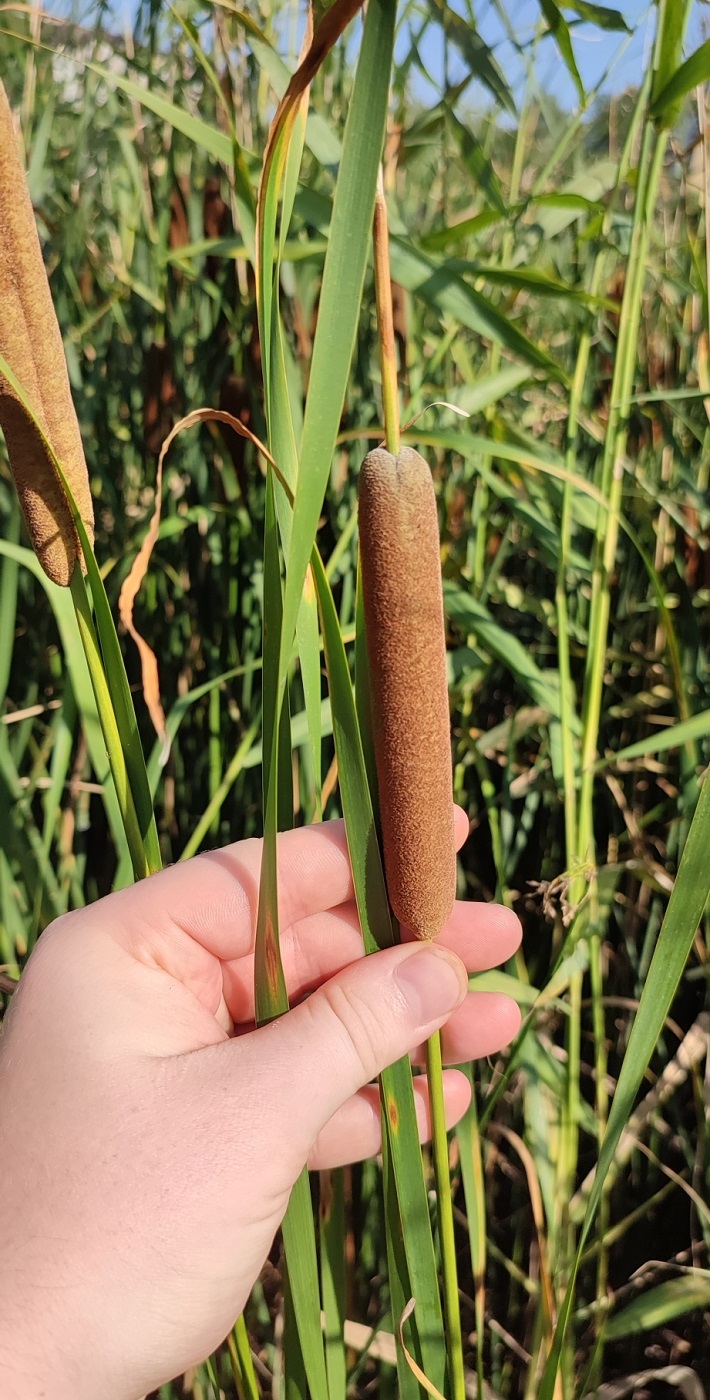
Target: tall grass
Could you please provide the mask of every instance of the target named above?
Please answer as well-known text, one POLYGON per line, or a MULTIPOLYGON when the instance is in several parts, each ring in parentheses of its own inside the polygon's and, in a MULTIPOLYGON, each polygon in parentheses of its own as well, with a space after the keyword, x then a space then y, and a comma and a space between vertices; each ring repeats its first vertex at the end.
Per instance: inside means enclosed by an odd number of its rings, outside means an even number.
MULTIPOLYGON (((279 14, 191 4, 177 15, 139 6, 130 42, 112 35, 106 10, 90 29, 5 11, 0 32, 0 71, 21 118, 29 174, 96 502, 96 562, 69 592, 49 582, 21 535, 8 473, 0 468, 0 994, 6 997, 36 937, 53 916, 209 844, 257 833, 265 836, 258 928, 258 1015, 265 1020, 288 1006, 278 955, 275 835, 289 824, 345 814, 366 950, 394 935, 379 858, 357 575, 356 481, 359 463, 400 409, 403 435, 432 460, 440 511, 456 795, 472 824, 459 864, 459 894, 503 900, 522 913, 524 946, 506 970, 478 975, 473 985, 510 991, 526 1013, 519 1038, 495 1063, 474 1066, 475 1103, 449 1146, 467 1394, 516 1398, 641 1393, 673 1365, 677 1384, 708 1384, 707 1043, 709 671, 707 173, 701 85, 710 75, 705 47, 685 58, 690 3, 662 0, 651 12, 655 38, 638 91, 593 104, 576 61, 579 17, 621 37, 622 17, 601 7, 541 5, 539 43, 553 44, 580 96, 578 113, 563 115, 530 75, 525 91, 513 91, 469 10, 370 1, 365 19, 335 0, 314 45, 279 14), (133 642, 116 640, 117 599, 150 523, 160 446, 179 417, 205 406, 234 417, 266 447, 201 414, 168 447, 158 539, 134 609, 137 626, 157 655, 169 746, 152 730, 133 642), (379 161, 383 160, 399 383, 378 337, 371 230, 379 161), (451 82, 426 99, 415 79, 422 54, 441 44, 451 82)), ((443 1334, 433 1162, 418 1149, 409 1065, 383 1075, 383 1161, 296 1186, 280 1246, 221 1353, 164 1396, 277 1393, 422 1395, 411 1361, 447 1396, 455 1379, 443 1334)))

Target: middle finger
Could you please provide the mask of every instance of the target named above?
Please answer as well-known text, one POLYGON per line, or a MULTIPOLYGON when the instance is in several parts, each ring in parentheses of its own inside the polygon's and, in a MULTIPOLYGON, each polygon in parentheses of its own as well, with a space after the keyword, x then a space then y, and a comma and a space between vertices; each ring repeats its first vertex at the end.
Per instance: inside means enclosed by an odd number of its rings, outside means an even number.
MULTIPOLYGON (((285 978, 290 999, 293 1003, 365 954, 355 901, 350 901, 336 908, 307 917, 282 932, 280 945, 285 978)), ((484 971, 506 961, 518 947, 521 935, 520 922, 512 911, 501 905, 457 901, 452 912, 437 941, 458 955, 469 972, 484 971)), ((237 1024, 252 1021, 254 1014, 253 978, 254 970, 253 957, 223 963, 224 990, 225 1000, 233 1020, 237 1024)), ((413 936, 406 930, 402 930, 403 941, 408 941, 413 936)))

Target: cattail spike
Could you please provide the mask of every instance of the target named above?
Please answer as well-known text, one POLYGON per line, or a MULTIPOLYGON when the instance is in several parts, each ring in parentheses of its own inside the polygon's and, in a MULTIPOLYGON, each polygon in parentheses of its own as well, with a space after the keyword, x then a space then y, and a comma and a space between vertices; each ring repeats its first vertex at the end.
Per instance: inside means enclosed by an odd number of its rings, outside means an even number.
POLYGON ((41 432, 6 378, 0 374, 0 425, 5 436, 10 464, 33 545, 47 575, 56 583, 68 586, 80 549, 72 514, 53 461, 42 442, 43 433, 61 465, 89 535, 93 540, 93 510, 87 469, 77 419, 72 400, 62 340, 52 301, 24 171, 20 158, 10 106, 0 80, 0 352, 23 391, 41 432))
POLYGON ((372 702, 373 729, 386 875, 390 901, 397 919, 424 940, 436 937, 451 912, 455 898, 456 872, 446 658, 437 509, 431 474, 425 459, 405 445, 396 456, 381 447, 369 453, 361 469, 359 485, 359 520, 363 597, 372 702))

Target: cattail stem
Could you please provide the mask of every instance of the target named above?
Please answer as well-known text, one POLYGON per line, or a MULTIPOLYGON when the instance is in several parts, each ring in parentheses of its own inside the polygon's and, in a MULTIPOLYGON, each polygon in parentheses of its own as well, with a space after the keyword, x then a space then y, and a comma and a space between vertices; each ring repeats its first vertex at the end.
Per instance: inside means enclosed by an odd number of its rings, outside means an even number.
POLYGON ((456 1258, 453 1209, 449 1165, 449 1153, 444 1100, 441 1036, 438 1030, 427 1042, 427 1071, 432 1122, 432 1143, 437 1193, 439 1227, 443 1276, 443 1292, 445 1323, 447 1335, 447 1353, 452 1400, 466 1400, 466 1394, 456 1258))
MULTIPOLYGON (((432 1119, 432 1139, 437 1195, 442 1264, 444 1308, 451 1400, 466 1400, 452 1199, 449 1166, 449 1152, 444 1099, 441 1036, 437 1031, 427 1044, 427 1070, 432 1119)), ((386 450, 400 465, 393 470, 398 486, 395 497, 408 490, 405 481, 407 467, 400 476, 404 454, 413 459, 417 456, 405 447, 400 454, 399 405, 389 255, 387 212, 381 168, 379 170, 373 231, 376 296, 386 450)), ((389 546, 399 546, 410 556, 415 535, 405 524, 406 511, 400 523, 404 530, 383 531, 378 542, 389 556, 389 546)), ((384 575, 392 571, 397 576, 397 559, 391 556, 384 567, 384 575)), ((361 546, 363 529, 372 543, 363 510, 363 500, 361 494, 361 546)), ((391 476, 392 468, 383 452, 379 464, 383 473, 386 465, 391 476)), ((408 638, 408 647, 421 645, 422 637, 408 638)), ((407 590, 407 577, 399 577, 399 587, 407 590)), ((437 919, 428 936, 439 930, 441 920, 437 919)), ((375 461, 379 454, 373 452, 368 460, 375 461)), ((445 672, 441 671, 446 695, 445 672)), ((401 911, 398 907, 394 912, 399 918, 401 911)), ((367 547, 366 552, 372 556, 373 550, 367 547)), ((379 494, 375 483, 374 494, 379 494)))
POLYGON ((385 437, 387 450, 395 456, 399 453, 400 432, 397 370, 389 254, 387 210, 381 166, 378 175, 373 230, 375 284, 385 437))
MULTIPOLYGON (((413 500, 432 490, 425 464, 421 462, 423 477, 420 481, 415 454, 405 447, 400 451, 400 426, 387 215, 382 170, 380 166, 376 196, 373 232, 376 297, 386 453, 370 453, 370 491, 376 502, 364 510, 362 487, 367 475, 362 473, 360 503, 361 549, 364 543, 370 574, 369 582, 379 601, 371 598, 371 623, 375 613, 384 607, 390 625, 384 629, 391 649, 398 650, 392 631, 392 615, 384 600, 389 577, 397 578, 401 590, 416 582, 406 576, 413 563, 417 532, 413 527, 413 500), (381 518, 375 530, 370 527, 381 516, 389 516, 389 530, 381 518), (391 510, 386 510, 387 491, 392 492, 391 510), (379 590, 373 574, 379 574, 379 590)), ((427 1065, 443 1276, 444 1307, 451 1400, 466 1400, 447 1130, 444 1099, 441 1036, 437 1031, 427 1044, 427 1065)), ((412 917, 406 920, 420 936, 435 936, 443 920, 438 910, 425 931, 412 917)), ((432 667, 434 688, 440 682, 446 697, 445 661, 437 657, 432 667)), ((397 902, 410 895, 397 850, 397 902)), ((402 651, 431 644, 432 638, 419 635, 402 639, 402 651)), ((385 829, 385 857, 388 868, 388 885, 392 884, 392 859, 387 860, 387 848, 397 844, 385 829)), ((379 650, 374 635, 376 628, 368 625, 368 644, 379 650)), ((391 693, 385 709, 399 710, 391 693)), ((443 879, 444 903, 454 896, 446 893, 447 879, 443 879)), ((404 688, 407 667, 403 666, 399 678, 404 688)), ((391 760, 380 753, 380 761, 388 768, 391 760)), ((431 555, 438 571, 436 542, 431 555)), ((432 504, 434 535, 437 531, 436 512, 432 504)), ((435 781, 428 792, 431 799, 438 785, 435 781)), ((383 740, 382 712, 380 716, 380 745, 383 740)), ((409 845, 415 826, 405 834, 409 845)), ((393 908, 398 919, 403 913, 402 907, 393 908)), ((437 627, 443 638, 443 619, 437 627)), ((443 750, 448 747, 444 730, 443 750)), ((420 616, 420 626, 429 620, 420 616)), ((424 542, 419 536, 419 551, 424 542)), ((422 557, 417 553, 417 568, 422 557)), ((432 749, 439 747, 433 738, 432 749)))

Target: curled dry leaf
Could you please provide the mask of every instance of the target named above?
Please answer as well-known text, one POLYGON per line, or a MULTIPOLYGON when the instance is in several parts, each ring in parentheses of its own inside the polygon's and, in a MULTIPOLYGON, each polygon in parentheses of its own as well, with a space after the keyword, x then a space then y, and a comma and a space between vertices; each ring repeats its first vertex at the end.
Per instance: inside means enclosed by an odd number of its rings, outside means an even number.
POLYGON ((161 517, 163 462, 171 437, 163 444, 158 461, 155 490, 155 504, 148 531, 129 572, 121 587, 119 598, 119 615, 124 626, 137 646, 140 657, 143 696, 157 735, 162 744, 161 765, 167 761, 169 746, 165 715, 161 702, 158 665, 155 653, 135 627, 133 616, 135 600, 147 571, 154 546, 158 537, 161 517))
MULTIPOLYGON (((391 1366, 396 1366, 396 1340, 392 1333, 380 1329, 376 1331, 369 1325, 346 1319, 343 1325, 344 1340, 346 1345, 361 1353, 366 1352, 371 1359, 384 1361, 391 1366)), ((466 1369, 465 1380, 467 1400, 501 1400, 500 1395, 484 1380, 482 1393, 479 1389, 477 1375, 473 1372, 466 1369)), ((404 1309, 400 1323, 400 1332, 415 1308, 415 1302, 412 1298, 404 1309)), ((404 1356, 416 1376, 420 1369, 403 1343, 404 1356)), ((436 1387, 432 1387, 433 1399, 441 1394, 436 1387)), ((322 1314, 322 1325, 325 1326, 325 1314, 322 1314)), ((427 1380, 425 1388, 430 1385, 427 1380)))
POLYGON ((165 765, 169 752, 169 743, 164 710, 161 702, 158 663, 154 652, 135 626, 134 617, 135 601, 147 572, 154 547, 158 538, 161 517, 163 468, 166 455, 172 443, 179 433, 199 422, 214 421, 226 424, 251 441, 273 466, 291 500, 291 493, 271 456, 255 434, 231 414, 221 410, 205 408, 193 411, 181 419, 173 428, 163 443, 158 460, 155 491, 155 505, 147 533, 130 570, 122 585, 119 597, 119 614, 123 624, 137 646, 140 655, 143 696, 157 735, 162 744, 161 763, 165 765))
POLYGON ((427 404, 416 414, 405 423, 402 428, 403 433, 410 429, 428 412, 432 409, 437 407, 441 407, 449 410, 459 417, 467 419, 471 416, 470 413, 458 406, 446 400, 434 400, 427 404))
POLYGON ((93 540, 93 511, 86 463, 70 388, 62 340, 52 301, 25 175, 18 148, 10 105, 0 80, 0 354, 12 373, 15 383, 0 371, 0 425, 5 436, 11 469, 34 548, 46 573, 54 582, 66 586, 81 552, 73 516, 47 443, 60 464, 89 535, 93 540))
POLYGON ((602 1385, 592 1393, 585 1396, 583 1400, 622 1400, 637 1393, 638 1389, 646 1386, 651 1382, 657 1381, 675 1389, 684 1400, 706 1400, 706 1392, 697 1374, 689 1367, 682 1365, 668 1365, 627 1375, 616 1380, 602 1385))
POLYGON ((404 1340, 404 1325, 415 1310, 416 1300, 412 1297, 405 1306, 399 1321, 399 1339, 405 1359, 410 1369, 423 1389, 435 1400, 445 1400, 444 1396, 433 1383, 429 1380, 408 1349, 404 1340))

